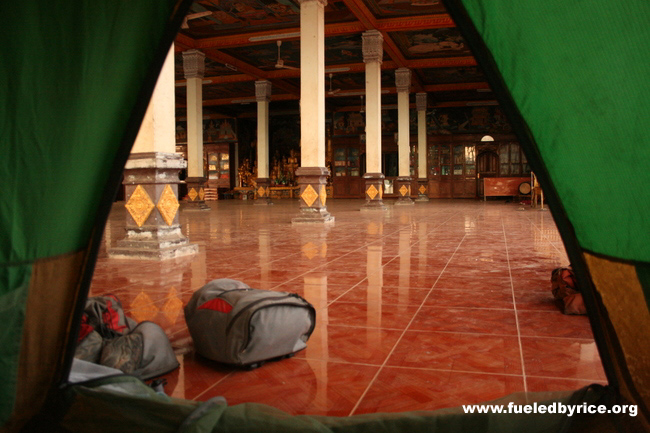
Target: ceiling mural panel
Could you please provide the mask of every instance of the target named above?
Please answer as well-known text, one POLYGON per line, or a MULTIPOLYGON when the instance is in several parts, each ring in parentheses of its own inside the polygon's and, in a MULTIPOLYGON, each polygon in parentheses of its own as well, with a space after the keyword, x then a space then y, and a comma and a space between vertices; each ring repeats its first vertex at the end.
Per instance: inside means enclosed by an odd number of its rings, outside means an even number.
POLYGON ((412 16, 434 14, 445 13, 446 11, 440 0, 364 0, 365 5, 370 9, 377 18, 386 18, 406 16, 412 16))
POLYGON ((439 29, 395 32, 390 34, 406 58, 411 59, 433 58, 463 56, 471 56, 471 51, 457 28, 441 28, 439 29))
POLYGON ((188 21, 189 28, 184 30, 194 38, 211 37, 216 32, 223 34, 230 34, 244 30, 252 31, 270 28, 278 28, 294 26, 299 26, 300 7, 296 0, 214 0, 195 2, 189 15, 204 12, 210 12, 212 14, 188 21))
POLYGON ((221 50, 225 53, 243 61, 262 70, 268 70, 283 69, 275 66, 278 62, 278 54, 284 65, 293 68, 299 67, 300 61, 300 42, 297 40, 287 41, 282 41, 279 48, 276 41, 272 41, 268 43, 257 45, 227 49, 221 50))
POLYGON ((473 82, 482 82, 487 80, 481 70, 477 67, 453 67, 451 68, 431 68, 421 70, 421 74, 426 84, 466 83, 473 82))
POLYGON ((325 45, 325 50, 326 66, 351 63, 359 63, 363 62, 362 47, 362 41, 360 35, 350 35, 330 37, 326 38, 325 45))

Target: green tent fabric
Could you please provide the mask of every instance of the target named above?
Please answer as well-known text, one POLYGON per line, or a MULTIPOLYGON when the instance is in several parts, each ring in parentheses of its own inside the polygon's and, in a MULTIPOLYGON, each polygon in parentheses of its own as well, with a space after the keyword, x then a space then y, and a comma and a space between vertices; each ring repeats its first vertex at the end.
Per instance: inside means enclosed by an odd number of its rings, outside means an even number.
MULTIPOLYGON (((536 414, 467 414, 460 408, 388 414, 373 414, 342 417, 312 416, 308 415, 292 416, 269 406, 251 403, 230 406, 224 401, 192 402, 161 396, 132 377, 121 376, 91 381, 70 387, 65 394, 67 407, 61 425, 71 432, 85 432, 98 416, 105 421, 92 427, 97 433, 117 433, 127 431, 166 433, 250 432, 279 433, 299 432, 306 433, 340 433, 389 432, 430 433, 483 432, 487 433, 518 432, 567 432, 596 431, 603 433, 617 431, 617 418, 605 414, 598 416, 568 416, 558 413, 536 414)), ((613 396, 606 388, 598 386, 592 389, 586 388, 574 392, 513 394, 486 404, 507 406, 511 402, 518 405, 551 404, 611 404, 613 396)), ((627 417, 625 426, 636 426, 634 417, 627 417)))
POLYGON ((650 234, 650 202, 645 185, 650 184, 650 136, 646 132, 650 121, 650 87, 646 82, 650 72, 650 65, 644 53, 648 52, 650 36, 650 3, 644 0, 617 3, 601 0, 578 2, 547 0, 540 2, 518 2, 514 5, 508 0, 462 1, 476 30, 481 36, 507 90, 528 128, 581 246, 595 253, 641 262, 650 262, 650 243, 643 234, 650 234))
MULTIPOLYGON (((3 33, 0 48, 0 150, 0 178, 4 180, 0 197, 0 311, 3 323, 0 333, 0 425, 5 423, 14 408, 16 394, 21 392, 18 375, 24 324, 28 319, 28 292, 34 284, 33 275, 35 263, 78 253, 85 257, 85 273, 89 276, 93 266, 91 242, 99 240, 125 162, 145 110, 158 73, 189 3, 172 0, 115 1, 111 0, 49 1, 24 0, 0 2, 0 27, 3 33)), ((70 317, 52 317, 52 321, 70 322, 70 317)), ((45 359, 37 357, 27 363, 36 363, 45 359)))

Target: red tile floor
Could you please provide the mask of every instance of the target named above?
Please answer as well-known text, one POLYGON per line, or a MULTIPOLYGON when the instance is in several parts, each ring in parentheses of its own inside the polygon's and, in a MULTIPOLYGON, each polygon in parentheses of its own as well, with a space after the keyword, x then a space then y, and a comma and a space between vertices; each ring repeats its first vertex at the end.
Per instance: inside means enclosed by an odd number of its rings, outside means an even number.
POLYGON ((594 382, 605 383, 605 376, 586 316, 563 316, 552 300, 549 278, 552 269, 569 263, 550 213, 500 201, 435 200, 410 206, 388 206, 388 211, 360 212, 362 200, 328 200, 328 209, 337 220, 331 225, 291 225, 291 218, 298 214, 297 200, 276 201, 272 207, 255 206, 249 201, 230 200, 210 202, 211 211, 182 211, 180 219, 183 232, 200 247, 198 255, 164 262, 116 260, 106 257, 106 250, 124 236, 125 214, 123 203, 116 203, 110 218, 90 294, 117 293, 129 315, 139 321, 152 320, 166 329, 182 367, 167 376, 166 392, 175 397, 202 400, 224 395, 230 404, 249 402, 266 403, 292 414, 348 415, 368 413, 435 409, 485 401, 520 391, 572 390, 594 382), (256 370, 246 371, 217 364, 194 354, 182 310, 194 291, 215 278, 234 278, 256 288, 297 292, 317 308, 317 325, 306 349, 293 358, 267 364, 256 370))

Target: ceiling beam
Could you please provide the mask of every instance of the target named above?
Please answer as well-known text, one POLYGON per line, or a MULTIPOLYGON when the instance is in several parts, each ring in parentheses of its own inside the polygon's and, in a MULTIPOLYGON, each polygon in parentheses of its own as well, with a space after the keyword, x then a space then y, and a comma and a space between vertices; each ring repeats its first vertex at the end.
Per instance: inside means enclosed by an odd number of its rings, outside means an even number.
POLYGON ((181 33, 178 33, 175 39, 174 51, 176 52, 183 51, 195 48, 195 40, 190 37, 185 35, 181 33))
POLYGON ((464 57, 434 58, 428 59, 422 59, 408 60, 405 66, 411 69, 434 68, 457 67, 465 67, 478 66, 475 58, 471 56, 466 56, 464 57))
MULTIPOLYGON (((180 43, 197 49, 216 48, 220 49, 269 43, 277 39, 288 40, 298 40, 299 36, 284 37, 284 35, 300 34, 300 27, 292 28, 213 37, 194 40, 182 33, 178 34, 176 40, 180 43), (255 40, 258 38, 269 38, 266 40, 255 40), (193 43, 188 45, 188 40, 193 43)), ((433 14, 415 17, 403 17, 384 19, 376 19, 372 18, 375 28, 383 32, 395 32, 400 31, 423 30, 435 28, 442 28, 455 27, 455 23, 448 14, 433 14)), ((360 33, 370 28, 359 20, 354 22, 325 24, 325 36, 329 37, 360 33)))
MULTIPOLYGON (((203 106, 235 105, 238 104, 252 104, 256 103, 256 99, 254 95, 250 97, 228 98, 215 99, 203 100, 203 106)), ((299 100, 299 96, 292 94, 281 94, 277 95, 271 95, 271 101, 278 101, 299 100)), ((181 103, 177 103, 176 106, 179 107, 183 107, 186 105, 181 103)))

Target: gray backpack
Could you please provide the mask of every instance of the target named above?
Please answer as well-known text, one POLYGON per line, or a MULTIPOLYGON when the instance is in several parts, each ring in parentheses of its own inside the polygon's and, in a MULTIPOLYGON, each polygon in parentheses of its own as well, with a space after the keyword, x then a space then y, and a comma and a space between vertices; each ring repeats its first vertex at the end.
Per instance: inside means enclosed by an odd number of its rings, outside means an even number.
POLYGON ((113 295, 92 297, 87 300, 82 321, 82 328, 75 353, 75 358, 120 370, 124 373, 133 375, 143 380, 147 380, 167 373, 177 368, 179 365, 169 340, 162 328, 153 322, 145 321, 138 324, 130 318, 125 316, 119 299, 113 295))
POLYGON ((229 279, 219 279, 212 281, 194 293, 184 310, 186 320, 196 352, 207 358, 224 363, 252 367, 260 366, 264 361, 290 356, 306 347, 306 343, 315 326, 315 308, 298 294, 254 289, 242 282, 229 279))

